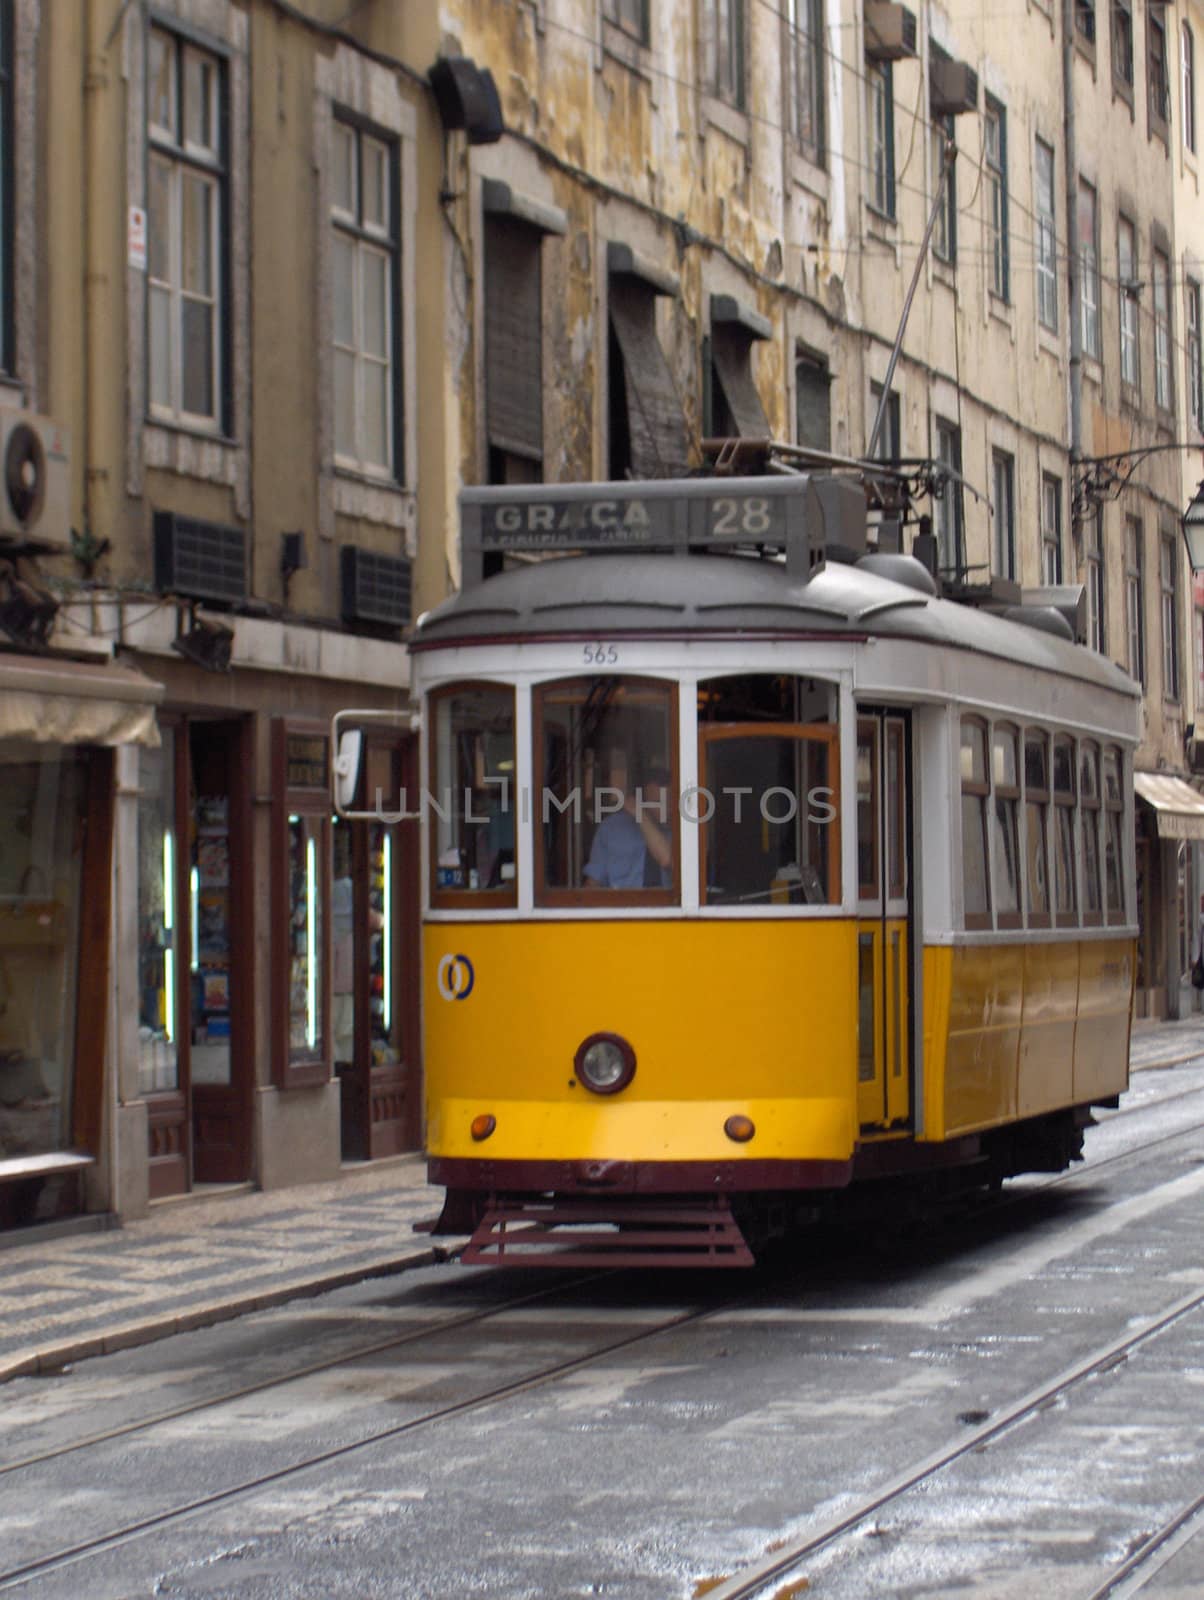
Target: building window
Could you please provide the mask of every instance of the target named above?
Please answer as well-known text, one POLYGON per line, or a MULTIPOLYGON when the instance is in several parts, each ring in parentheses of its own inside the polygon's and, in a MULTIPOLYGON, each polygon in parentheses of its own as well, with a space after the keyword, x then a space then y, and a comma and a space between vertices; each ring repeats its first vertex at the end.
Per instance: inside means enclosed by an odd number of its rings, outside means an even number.
POLYGON ((615 241, 610 242, 607 255, 618 263, 608 271, 608 474, 611 479, 678 477, 688 470, 690 444, 677 386, 657 333, 656 299, 669 290, 626 269, 630 252, 615 241))
POLYGON ((1096 36, 1096 24, 1094 0, 1075 0, 1075 20, 1077 32, 1082 39, 1094 47, 1096 36))
POLYGON ((867 157, 870 187, 869 200, 872 207, 886 217, 893 218, 895 213, 894 127, 893 108, 893 76, 892 63, 887 61, 866 60, 867 126, 869 146, 867 157))
POLYGON ((222 388, 226 380, 225 324, 226 312, 224 223, 228 177, 224 141, 226 85, 223 60, 156 26, 148 32, 147 101, 149 148, 147 180, 149 405, 153 415, 217 430, 222 424, 222 388))
POLYGON ((1036 145, 1036 176, 1035 191, 1037 219, 1037 283, 1039 320, 1045 327, 1056 332, 1058 327, 1058 290, 1055 191, 1055 160, 1053 148, 1038 139, 1036 145))
POLYGON ((826 363, 819 359, 800 354, 796 362, 796 443, 816 450, 829 451, 831 446, 831 403, 830 394, 831 376, 826 363))
POLYGON ((333 331, 336 462, 363 471, 400 477, 400 422, 397 377, 400 370, 398 286, 397 143, 337 117, 332 126, 333 150, 331 215, 334 231, 333 331))
POLYGON ((1172 404, 1171 336, 1170 319, 1170 269, 1168 256, 1156 250, 1153 255, 1153 291, 1155 354, 1155 399, 1158 407, 1170 411, 1172 404))
POLYGON ((960 732, 960 751, 963 913, 965 928, 990 927, 991 909, 987 838, 987 806, 990 790, 986 757, 986 725, 975 719, 962 718, 960 732))
POLYGON ((993 511, 995 522, 994 553, 994 570, 997 575, 1013 581, 1016 576, 1014 510, 1014 458, 1009 454, 995 450, 992 455, 993 477, 993 511))
POLYGON ((1042 480, 1042 514, 1041 523, 1042 545, 1042 580, 1045 585, 1059 585, 1062 581, 1062 488, 1060 479, 1050 474, 1044 474, 1042 480))
POLYGON ((1164 533, 1161 539, 1160 570, 1163 669, 1163 694, 1166 699, 1178 700, 1180 695, 1180 658, 1178 624, 1178 547, 1174 536, 1164 533))
POLYGON ((702 0, 702 34, 704 42, 704 89, 706 93, 740 110, 744 109, 745 99, 744 76, 744 0, 702 0))
POLYGON ((1144 686, 1145 682, 1144 647, 1144 602, 1142 553, 1143 531, 1140 519, 1131 515, 1126 517, 1125 530, 1125 604, 1127 639, 1126 667, 1131 677, 1144 686))
POLYGON ((641 44, 648 43, 648 0, 603 0, 603 15, 608 22, 641 44))
POLYGON ((1189 279, 1186 285, 1186 310, 1187 332, 1186 356, 1189 397, 1189 421, 1199 430, 1204 430, 1204 367, 1202 363, 1201 324, 1201 288, 1199 283, 1189 279))
POLYGON ((1080 179, 1078 191, 1077 234, 1080 274, 1081 334, 1084 353, 1098 361, 1102 356, 1099 302, 1098 212, 1096 192, 1093 186, 1080 179))
POLYGON ((1103 520, 1103 507, 1097 506, 1094 516, 1084 523, 1084 532, 1087 582, 1086 587, 1088 642, 1091 648, 1102 655, 1106 650, 1106 617, 1103 520))
POLYGON ((0 371, 11 372, 15 371, 14 212, 13 198, 15 175, 14 149, 12 0, 0 0, 0 371))
POLYGON ((1148 62, 1148 87, 1150 118, 1156 129, 1164 134, 1170 119, 1170 80, 1168 50, 1165 24, 1160 12, 1152 6, 1147 9, 1146 19, 1148 62))
POLYGON ((1118 224, 1118 269, 1120 368, 1121 382, 1135 389, 1139 388, 1139 314, 1136 242, 1135 229, 1133 223, 1122 217, 1118 224))
POLYGON ((534 228, 490 214, 484 221, 485 392, 489 482, 495 484, 542 481, 543 444, 541 232, 534 228))
MULTIPOLYGON (((897 462, 901 457, 901 422, 900 401, 897 392, 892 389, 888 396, 874 457, 885 462, 897 462)), ((871 384, 871 411, 869 429, 871 435, 881 404, 883 391, 882 386, 876 382, 871 384)))
POLYGON ((788 31, 788 65, 791 76, 790 103, 791 133, 800 151, 816 165, 823 164, 825 149, 824 40, 822 0, 786 0, 785 12, 788 31))
POLYGON ((947 477, 942 494, 933 500, 934 530, 937 538, 938 561, 941 571, 953 574, 960 574, 964 568, 961 513, 962 502, 960 481, 961 463, 961 446, 960 431, 954 424, 938 419, 936 423, 937 461, 958 476, 947 477))
POLYGON ((957 217, 956 192, 956 163, 945 165, 945 152, 948 144, 955 141, 955 119, 951 116, 935 119, 931 129, 932 184, 940 186, 941 201, 932 238, 933 252, 938 259, 950 264, 956 261, 957 241, 956 225, 957 217))
POLYGON ((1130 0, 1112 0, 1112 62, 1113 78, 1131 90, 1134 76, 1133 49, 1133 26, 1130 0))
POLYGON ((991 288, 994 294, 1007 301, 1009 295, 1009 252, 1006 118, 1005 107, 988 95, 985 101, 984 121, 985 157, 987 170, 991 267, 991 288))
POLYGON ((1194 36, 1190 26, 1185 20, 1181 26, 1181 115, 1183 144, 1191 153, 1196 151, 1195 113, 1194 36))

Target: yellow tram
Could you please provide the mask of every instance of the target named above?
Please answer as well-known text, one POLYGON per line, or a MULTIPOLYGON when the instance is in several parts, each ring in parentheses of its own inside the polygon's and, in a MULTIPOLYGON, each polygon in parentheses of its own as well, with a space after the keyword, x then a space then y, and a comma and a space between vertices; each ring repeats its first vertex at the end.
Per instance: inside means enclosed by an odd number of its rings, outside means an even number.
POLYGON ((1126 1088, 1136 935, 1131 767, 1140 700, 1125 673, 1076 642, 1065 604, 955 604, 914 556, 869 551, 861 484, 834 475, 473 490, 463 496, 465 585, 419 622, 412 649, 424 724, 424 1038, 429 1176, 448 1191, 438 1231, 472 1234, 465 1261, 748 1265, 761 1242, 838 1191, 884 1178, 987 1184, 1023 1170, 1059 1170, 1078 1156, 1090 1111, 1126 1088), (556 555, 483 576, 502 551, 556 555))

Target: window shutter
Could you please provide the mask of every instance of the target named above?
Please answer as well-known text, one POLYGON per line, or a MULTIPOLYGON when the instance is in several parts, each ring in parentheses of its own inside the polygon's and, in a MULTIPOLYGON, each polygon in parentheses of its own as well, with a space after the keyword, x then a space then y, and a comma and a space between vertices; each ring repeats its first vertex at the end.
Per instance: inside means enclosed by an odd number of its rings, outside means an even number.
POLYGON ((771 430, 751 373, 751 336, 743 329, 729 325, 717 325, 712 330, 712 361, 739 438, 771 439, 771 430))
POLYGON ((540 461, 543 455, 542 409, 541 234, 533 228, 488 218, 486 224, 485 286, 485 386, 488 440, 493 447, 540 461))
POLYGON ((799 361, 796 367, 797 401, 797 444, 826 451, 831 449, 830 394, 830 378, 826 369, 813 361, 799 361))
MULTIPOLYGON (((635 478, 669 477, 682 475, 688 469, 689 449, 684 418, 669 366, 656 334, 655 291, 640 279, 612 273, 609 279, 609 317, 621 352, 630 437, 630 464, 635 478)), ((612 383, 618 381, 618 374, 611 374, 612 383)))

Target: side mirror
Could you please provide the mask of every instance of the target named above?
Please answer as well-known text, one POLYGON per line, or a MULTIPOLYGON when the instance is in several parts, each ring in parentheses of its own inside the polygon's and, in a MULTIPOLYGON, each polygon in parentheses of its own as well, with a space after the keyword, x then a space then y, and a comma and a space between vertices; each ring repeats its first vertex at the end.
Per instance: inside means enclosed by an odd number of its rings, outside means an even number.
POLYGON ((351 810, 358 785, 363 747, 363 734, 361 729, 345 729, 339 735, 334 770, 335 807, 337 812, 341 813, 351 810))

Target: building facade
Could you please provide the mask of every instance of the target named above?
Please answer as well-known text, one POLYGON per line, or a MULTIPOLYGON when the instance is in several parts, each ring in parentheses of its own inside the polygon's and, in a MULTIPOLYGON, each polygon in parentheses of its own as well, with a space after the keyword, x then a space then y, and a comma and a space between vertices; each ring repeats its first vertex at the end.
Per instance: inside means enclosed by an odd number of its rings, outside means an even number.
POLYGON ((1141 1012, 1176 1015, 1185 1005, 1200 897, 1189 790, 1204 644, 1204 600, 1185 564, 1178 520, 1201 474, 1200 261, 1194 53, 1204 22, 1198 3, 1017 1, 1008 20, 869 0, 452 0, 425 8, 312 0, 0 1, 0 404, 6 472, 0 550, 0 1223, 85 1207, 125 1214, 206 1183, 312 1179, 421 1142, 414 824, 331 819, 332 713, 365 710, 361 803, 417 781, 405 625, 459 583, 458 491, 463 485, 676 476, 715 456, 708 439, 772 439, 800 451, 882 456, 912 476, 944 583, 973 603, 1003 603, 1027 590, 1084 584, 1087 638, 1145 686, 1140 757, 1141 1012))

